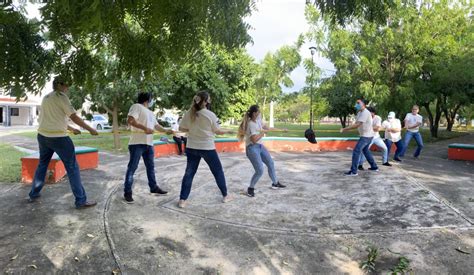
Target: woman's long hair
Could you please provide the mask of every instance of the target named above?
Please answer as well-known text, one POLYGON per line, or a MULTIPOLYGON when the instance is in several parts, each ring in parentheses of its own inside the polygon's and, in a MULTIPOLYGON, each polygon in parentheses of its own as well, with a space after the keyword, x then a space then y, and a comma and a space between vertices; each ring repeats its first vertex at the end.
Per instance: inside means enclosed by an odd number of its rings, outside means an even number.
POLYGON ((253 114, 259 111, 259 106, 257 105, 253 105, 251 106, 250 106, 246 113, 244 115, 241 123, 240 124, 238 131, 237 136, 240 142, 242 142, 245 136, 247 130, 248 124, 248 123, 252 118, 253 114))
POLYGON ((201 110, 206 104, 209 98, 209 94, 208 92, 203 90, 204 91, 200 91, 194 96, 191 104, 190 113, 191 120, 194 121, 198 115, 197 112, 201 110))

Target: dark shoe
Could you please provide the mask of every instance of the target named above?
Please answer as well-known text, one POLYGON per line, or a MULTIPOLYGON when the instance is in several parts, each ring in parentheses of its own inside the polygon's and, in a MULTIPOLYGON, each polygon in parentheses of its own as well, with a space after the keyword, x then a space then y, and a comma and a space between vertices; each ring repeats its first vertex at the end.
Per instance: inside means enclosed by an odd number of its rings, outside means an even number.
POLYGON ((349 172, 345 172, 344 175, 347 176, 358 176, 358 174, 356 173, 352 173, 352 171, 347 171, 349 172))
POLYGON ((129 194, 124 194, 124 198, 127 203, 132 204, 134 203, 134 200, 131 193, 129 194))
POLYGON ((29 203, 34 203, 38 201, 40 197, 39 196, 37 197, 32 197, 34 198, 30 197, 28 198, 27 201, 29 203))
POLYGON ((163 190, 158 187, 158 188, 155 189, 150 192, 156 194, 161 195, 165 195, 169 192, 163 190))
POLYGON ((249 187, 247 191, 247 196, 252 197, 254 197, 255 196, 254 189, 255 188, 251 188, 249 187))
POLYGON ((82 205, 78 206, 76 206, 76 209, 81 209, 93 207, 97 205, 97 202, 95 201, 88 201, 82 205))
POLYGON ((279 189, 284 188, 287 186, 280 184, 280 182, 275 183, 277 184, 272 184, 272 187, 270 188, 275 189, 279 189))
POLYGON ((378 167, 373 167, 375 168, 371 167, 369 168, 368 169, 368 170, 376 172, 379 171, 378 167))
POLYGON ((401 162, 403 161, 399 158, 394 158, 394 161, 401 162))
POLYGON ((358 165, 358 170, 363 171, 364 169, 363 165, 358 165))
POLYGON ((381 165, 388 166, 393 166, 388 162, 384 163, 381 165))

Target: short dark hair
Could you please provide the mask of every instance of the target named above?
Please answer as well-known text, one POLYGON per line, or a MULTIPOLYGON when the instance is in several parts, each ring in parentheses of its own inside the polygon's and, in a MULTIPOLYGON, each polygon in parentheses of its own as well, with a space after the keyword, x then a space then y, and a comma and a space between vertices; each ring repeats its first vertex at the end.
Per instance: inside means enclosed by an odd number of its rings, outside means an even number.
POLYGON ((63 76, 59 75, 55 77, 53 81, 53 90, 57 90, 60 84, 61 85, 68 85, 66 78, 63 76))
POLYGON ((376 109, 375 108, 371 106, 372 107, 367 107, 367 110, 372 113, 376 113, 376 109))
POLYGON ((368 103, 368 100, 363 98, 359 98, 358 100, 359 100, 365 105, 369 104, 368 103))
POLYGON ((142 104, 147 101, 151 101, 152 97, 152 94, 147 92, 141 92, 138 94, 137 103, 142 104))

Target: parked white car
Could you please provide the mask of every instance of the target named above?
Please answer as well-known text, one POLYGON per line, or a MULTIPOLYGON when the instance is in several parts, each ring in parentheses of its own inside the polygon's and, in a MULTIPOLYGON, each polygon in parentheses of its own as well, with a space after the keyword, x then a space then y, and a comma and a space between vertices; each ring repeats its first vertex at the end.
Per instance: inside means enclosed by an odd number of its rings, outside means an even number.
POLYGON ((84 120, 88 125, 97 130, 110 129, 111 127, 109 124, 108 119, 102 115, 93 115, 92 120, 84 120))

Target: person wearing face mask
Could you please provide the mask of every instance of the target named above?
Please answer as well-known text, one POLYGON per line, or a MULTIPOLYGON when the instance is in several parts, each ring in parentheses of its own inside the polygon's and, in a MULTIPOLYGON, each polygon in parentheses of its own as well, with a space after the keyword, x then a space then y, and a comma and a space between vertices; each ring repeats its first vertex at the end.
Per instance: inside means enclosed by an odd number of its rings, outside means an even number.
POLYGON ((404 120, 406 130, 407 129, 404 140, 403 150, 400 155, 400 157, 404 157, 405 153, 412 138, 414 138, 417 144, 417 148, 414 154, 414 159, 418 159, 422 149, 424 146, 423 142, 422 137, 419 131, 419 128, 422 124, 422 120, 423 120, 422 116, 418 114, 419 108, 416 104, 412 108, 412 112, 407 114, 404 120))
POLYGON ((40 198, 40 193, 45 183, 46 174, 49 163, 54 153, 59 156, 64 165, 75 200, 75 207, 79 209, 95 206, 96 202, 87 200, 87 196, 81 181, 80 172, 76 158, 74 145, 70 137, 68 136, 67 131, 72 131, 75 135, 81 133, 79 130, 68 125, 68 118, 81 127, 89 131, 91 135, 98 135, 97 131, 85 123, 77 114, 71 103, 67 94, 69 86, 65 78, 61 76, 56 76, 53 81, 53 91, 45 96, 42 100, 39 119, 39 125, 37 138, 39 146, 39 163, 34 176, 28 201, 33 203, 40 198))
MULTIPOLYGON (((374 137, 369 145, 369 149, 371 148, 372 144, 375 144, 382 152, 382 165, 387 166, 392 166, 388 161, 388 152, 387 147, 380 135, 379 132, 381 130, 382 126, 382 121, 380 116, 376 115, 376 112, 374 107, 367 107, 367 109, 371 114, 373 122, 374 137)), ((361 154, 361 157, 358 168, 360 170, 364 170, 363 165, 364 161, 365 163, 365 158, 363 154, 361 154)))
POLYGON ((257 105, 252 105, 246 113, 239 127, 238 137, 241 142, 245 139, 246 147, 246 154, 255 169, 255 172, 251 179, 250 184, 247 190, 247 194, 250 198, 255 196, 255 185, 263 174, 263 165, 267 165, 268 173, 272 181, 272 185, 271 188, 276 190, 287 187, 279 182, 276 176, 273 159, 264 145, 262 139, 268 130, 279 130, 277 129, 272 129, 265 127, 261 119, 259 108, 257 105))
POLYGON ((395 117, 395 112, 390 112, 388 115, 388 119, 383 122, 382 126, 385 130, 385 141, 389 155, 392 144, 395 143, 397 148, 394 156, 394 160, 400 162, 401 160, 399 157, 401 152, 403 151, 403 142, 401 138, 401 124, 400 120, 395 117))
POLYGON ((184 115, 179 126, 179 131, 188 133, 188 140, 186 148, 187 163, 185 173, 183 177, 178 207, 183 208, 186 206, 187 200, 191 191, 193 179, 198 168, 201 158, 207 163, 214 177, 223 197, 222 202, 224 203, 229 202, 232 198, 228 193, 223 168, 217 153, 214 140, 216 134, 219 135, 230 133, 233 131, 220 129, 217 116, 209 110, 211 101, 209 93, 205 91, 199 91, 193 98, 191 107, 184 115))
POLYGON ((354 129, 358 129, 360 138, 355 147, 352 154, 352 161, 351 170, 345 173, 346 176, 356 176, 359 174, 357 172, 361 154, 363 154, 371 166, 368 170, 374 171, 378 171, 378 168, 369 149, 369 145, 370 145, 374 136, 373 126, 373 122, 371 114, 366 107, 366 101, 363 99, 358 99, 355 106, 357 113, 356 122, 351 126, 345 128, 341 128, 340 133, 354 129))
POLYGON ((134 179, 133 178, 139 163, 141 157, 143 159, 146 169, 149 188, 151 193, 161 195, 167 194, 167 191, 162 190, 157 184, 155 175, 154 164, 153 134, 155 130, 158 131, 165 132, 168 134, 173 134, 173 131, 165 129, 158 123, 153 112, 149 109, 155 104, 151 94, 143 92, 139 93, 137 103, 132 105, 129 110, 127 121, 131 128, 131 134, 129 144, 128 146, 130 157, 125 177, 124 186, 124 198, 127 203, 134 203, 132 188, 134 179))

